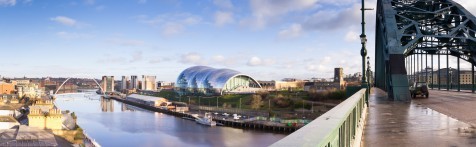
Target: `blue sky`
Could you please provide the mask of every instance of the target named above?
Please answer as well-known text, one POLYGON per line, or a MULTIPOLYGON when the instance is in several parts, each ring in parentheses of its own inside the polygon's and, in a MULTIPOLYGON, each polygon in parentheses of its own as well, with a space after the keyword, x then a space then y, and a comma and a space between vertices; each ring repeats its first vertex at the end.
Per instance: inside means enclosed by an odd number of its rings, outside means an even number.
MULTIPOLYGON (((346 75, 360 71, 360 44, 358 38, 360 34, 360 0, 179 0, 17 0, 0 0, 0 34, 1 54, 4 62, 0 63, 0 75, 10 77, 44 77, 48 76, 59 77, 69 77, 75 75, 98 77, 105 75, 113 75, 117 77, 124 75, 156 75, 158 80, 175 81, 177 75, 185 68, 196 65, 204 65, 220 68, 231 68, 242 72, 261 80, 277 80, 290 77, 305 79, 316 77, 326 78, 331 77, 334 67, 343 67, 346 75)), ((374 56, 373 33, 375 12, 367 12, 368 47, 370 57, 374 56)), ((467 0, 462 2, 467 4, 473 13, 476 6, 475 2, 467 0)), ((375 7, 375 0, 366 1, 369 7, 375 7)))

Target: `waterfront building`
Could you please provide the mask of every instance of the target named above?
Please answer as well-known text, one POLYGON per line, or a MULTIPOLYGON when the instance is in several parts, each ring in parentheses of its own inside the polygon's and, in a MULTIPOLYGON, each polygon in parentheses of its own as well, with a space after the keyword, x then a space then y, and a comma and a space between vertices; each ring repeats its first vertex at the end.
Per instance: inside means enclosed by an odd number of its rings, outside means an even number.
POLYGON ((17 83, 16 89, 17 87, 17 93, 19 97, 39 98, 41 98, 43 96, 45 96, 44 88, 40 87, 39 84, 32 83, 24 84, 25 83, 19 84, 17 83))
POLYGON ((275 91, 276 89, 276 81, 272 80, 274 81, 258 81, 258 83, 262 86, 262 90, 271 91, 275 91))
POLYGON ((15 92, 15 85, 12 83, 8 83, 0 82, 0 94, 14 94, 15 92))
POLYGON ((115 80, 114 82, 114 76, 104 76, 102 77, 101 86, 104 93, 109 92, 115 92, 114 87, 115 83, 114 85, 115 80))
POLYGON ((18 103, 18 96, 15 94, 0 94, 0 104, 4 104, 11 103, 13 104, 18 103))
POLYGON ((343 68, 335 68, 334 73, 334 78, 330 80, 317 80, 306 82, 304 84, 304 91, 315 91, 334 90, 344 90, 347 84, 344 78, 343 68))
POLYGON ((161 89, 173 89, 173 88, 175 84, 174 82, 168 82, 162 81, 158 81, 157 83, 157 87, 161 89))
POLYGON ((304 81, 299 80, 296 80, 292 81, 275 81, 275 89, 278 90, 287 90, 298 89, 303 88, 304 84, 304 81))
POLYGON ((205 66, 194 66, 183 70, 179 75, 175 87, 176 92, 180 95, 220 95, 230 93, 238 94, 243 93, 254 93, 262 88, 256 80, 249 76, 241 73, 237 71, 229 69, 217 69, 205 66))
POLYGON ((143 79, 141 85, 141 90, 151 91, 155 91, 157 90, 156 81, 156 76, 149 76, 143 75, 142 77, 143 79))
POLYGON ((151 106, 158 107, 162 105, 164 103, 168 103, 168 100, 165 98, 152 96, 148 96, 136 94, 132 94, 128 96, 127 95, 126 100, 127 100, 141 104, 151 106))
POLYGON ((46 100, 44 101, 35 101, 37 102, 28 108, 30 108, 30 112, 27 117, 28 117, 28 123, 30 127, 35 127, 41 129, 49 129, 58 130, 63 129, 62 124, 63 120, 63 115, 60 110, 56 108, 51 100, 46 100))
MULTIPOLYGON (((417 76, 415 77, 412 75, 409 76, 410 81, 413 82, 413 79, 418 79, 416 80, 422 82, 427 81, 430 85, 432 81, 434 85, 438 85, 438 81, 440 81, 440 85, 447 85, 448 82, 451 85, 457 85, 458 83, 458 70, 450 67, 449 69, 447 68, 443 68, 439 70, 434 71, 430 69, 427 69, 428 73, 425 73, 425 71, 420 71, 416 73, 417 76)), ((469 69, 460 69, 459 74, 459 83, 462 85, 471 85, 472 81, 475 77, 475 75, 472 75, 472 71, 469 69)))
POLYGON ((121 85, 121 90, 126 90, 127 88, 127 84, 129 80, 127 76, 122 76, 121 85))
POLYGON ((334 73, 334 83, 340 84, 339 85, 339 89, 343 89, 343 88, 345 85, 344 77, 343 68, 339 67, 337 68, 335 68, 334 73))
POLYGON ((12 82, 13 83, 18 86, 22 86, 30 84, 30 79, 25 78, 21 78, 19 79, 15 79, 11 80, 12 82))
POLYGON ((138 89, 138 79, 136 78, 139 78, 135 75, 132 75, 130 81, 130 85, 128 86, 131 86, 127 89, 138 89))
POLYGON ((262 90, 271 91, 281 90, 285 90, 300 89, 304 87, 304 81, 295 79, 287 78, 280 81, 258 81, 258 83, 262 86, 262 90))
MULTIPOLYGON (((464 85, 468 84, 472 84, 472 80, 474 79, 474 75, 472 75, 472 71, 470 70, 460 70, 460 84, 464 85)), ((456 76, 455 79, 458 79, 456 76)))

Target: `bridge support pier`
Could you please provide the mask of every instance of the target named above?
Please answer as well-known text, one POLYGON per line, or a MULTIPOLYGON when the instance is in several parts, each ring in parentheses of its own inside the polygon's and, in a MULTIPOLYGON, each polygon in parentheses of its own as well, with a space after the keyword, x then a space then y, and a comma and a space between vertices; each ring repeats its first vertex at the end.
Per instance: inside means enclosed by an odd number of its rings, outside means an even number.
POLYGON ((410 100, 409 85, 406 70, 404 66, 405 64, 405 58, 403 54, 390 54, 389 62, 390 72, 391 87, 392 86, 391 91, 389 91, 389 97, 393 98, 394 100, 403 101, 408 101, 410 100))

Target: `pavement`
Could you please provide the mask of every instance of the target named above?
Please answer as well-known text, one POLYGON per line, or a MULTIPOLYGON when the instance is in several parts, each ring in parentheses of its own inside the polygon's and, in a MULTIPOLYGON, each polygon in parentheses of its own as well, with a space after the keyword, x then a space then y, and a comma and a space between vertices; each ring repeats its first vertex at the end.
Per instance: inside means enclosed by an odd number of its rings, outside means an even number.
MULTIPOLYGON (((458 120, 429 108, 441 105, 442 109, 451 109, 464 102, 459 103, 460 99, 466 100, 471 98, 466 98, 462 92, 462 97, 458 94, 450 95, 460 98, 457 100, 447 99, 447 94, 438 95, 439 93, 434 91, 430 91, 430 99, 415 99, 410 102, 401 102, 389 100, 385 92, 374 87, 369 98, 369 107, 362 139, 362 146, 376 147, 380 147, 384 146, 389 147, 398 146, 425 147, 430 146, 434 147, 445 146, 476 146, 476 129, 469 124, 458 120), (449 105, 453 107, 443 108, 444 105, 449 105)), ((463 110, 472 108, 466 106, 472 104, 464 104, 465 109, 455 109, 455 116, 457 111, 460 111, 461 115, 465 115, 472 112, 463 110)), ((476 102, 475 100, 473 107, 476 102)))
POLYGON ((437 90, 429 90, 430 96, 428 99, 424 98, 420 98, 414 99, 414 102, 421 105, 437 111, 444 114, 456 119, 464 122, 476 127, 476 113, 475 109, 476 103, 476 94, 472 93, 469 91, 465 91, 459 92, 455 91, 437 90))

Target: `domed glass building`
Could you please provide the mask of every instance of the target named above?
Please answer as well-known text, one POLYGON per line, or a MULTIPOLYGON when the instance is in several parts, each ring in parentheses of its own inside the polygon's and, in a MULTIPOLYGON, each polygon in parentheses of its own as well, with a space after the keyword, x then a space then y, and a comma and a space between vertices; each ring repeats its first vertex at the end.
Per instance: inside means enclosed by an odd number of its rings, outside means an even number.
POLYGON ((253 93, 261 89, 261 87, 257 81, 249 76, 241 73, 237 71, 229 69, 217 69, 205 66, 193 66, 182 71, 178 77, 176 83, 175 91, 180 95, 220 95, 232 93, 236 94, 245 93, 253 93))

